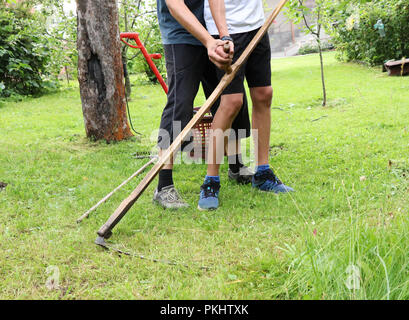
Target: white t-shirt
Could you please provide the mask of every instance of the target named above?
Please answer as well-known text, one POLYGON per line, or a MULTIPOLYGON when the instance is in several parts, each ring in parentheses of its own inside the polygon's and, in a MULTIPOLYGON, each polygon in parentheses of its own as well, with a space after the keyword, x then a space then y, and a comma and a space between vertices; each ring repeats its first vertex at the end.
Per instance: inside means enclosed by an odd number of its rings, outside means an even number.
MULTIPOLYGON (((225 0, 226 16, 226 20, 228 28, 230 34, 242 33, 251 31, 261 27, 265 20, 263 5, 263 0, 225 0)), ((212 16, 208 0, 205 0, 204 15, 207 28, 211 35, 220 35, 212 16)))

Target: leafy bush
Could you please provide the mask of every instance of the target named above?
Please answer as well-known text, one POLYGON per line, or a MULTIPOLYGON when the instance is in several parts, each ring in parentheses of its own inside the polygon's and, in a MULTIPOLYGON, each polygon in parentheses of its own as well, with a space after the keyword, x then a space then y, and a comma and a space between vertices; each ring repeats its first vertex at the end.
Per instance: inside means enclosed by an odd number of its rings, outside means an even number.
POLYGON ((50 78, 55 80, 58 78, 64 77, 72 78, 77 77, 77 73, 78 55, 76 42, 77 36, 77 20, 75 12, 65 10, 64 1, 56 0, 32 0, 37 4, 38 14, 38 19, 46 25, 46 33, 44 34, 44 38, 47 43, 47 46, 49 50, 50 58, 47 65, 47 68, 50 78), (62 70, 68 74, 61 75, 62 70))
POLYGON ((0 11, 0 97, 7 97, 13 95, 33 95, 39 93, 50 84, 43 80, 42 75, 46 74, 46 66, 48 62, 49 53, 47 48, 44 44, 42 36, 44 30, 36 20, 35 15, 23 6, 13 7, 7 7, 1 2, 0 11))
MULTIPOLYGON (((162 75, 166 74, 165 61, 164 57, 164 53, 159 26, 157 20, 156 14, 141 20, 136 24, 136 30, 138 30, 141 41, 143 42, 147 50, 150 54, 158 53, 162 55, 162 59, 154 60, 155 64, 162 75)), ((132 74, 133 73, 145 73, 149 80, 155 83, 158 81, 156 77, 150 68, 142 54, 143 53, 139 53, 137 57, 127 63, 132 74)), ((128 50, 128 57, 134 56, 138 51, 132 50, 128 50)))
POLYGON ((398 59, 409 56, 409 2, 406 0, 375 0, 365 3, 356 3, 347 5, 341 10, 334 10, 333 15, 335 21, 338 21, 332 27, 334 43, 341 54, 339 57, 348 61, 360 61, 372 65, 381 64, 387 60, 394 59, 398 59), (380 19, 384 26, 384 31, 380 27, 380 19))

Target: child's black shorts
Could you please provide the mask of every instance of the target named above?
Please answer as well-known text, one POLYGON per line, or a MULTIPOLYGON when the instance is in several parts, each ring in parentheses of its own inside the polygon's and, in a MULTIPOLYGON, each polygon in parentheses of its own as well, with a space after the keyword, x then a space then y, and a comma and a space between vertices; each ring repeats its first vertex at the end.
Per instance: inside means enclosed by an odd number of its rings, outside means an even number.
MULTIPOLYGON (((243 92, 244 88, 244 80, 246 78, 249 88, 271 86, 271 51, 269 37, 267 33, 256 47, 250 56, 245 62, 230 85, 225 90, 222 94, 234 94, 243 92)), ((231 36, 234 41, 235 51, 233 61, 235 63, 247 47, 258 31, 258 29, 252 31, 243 33, 233 34, 231 36)), ((223 71, 218 70, 216 74, 220 80, 224 75, 223 71)))

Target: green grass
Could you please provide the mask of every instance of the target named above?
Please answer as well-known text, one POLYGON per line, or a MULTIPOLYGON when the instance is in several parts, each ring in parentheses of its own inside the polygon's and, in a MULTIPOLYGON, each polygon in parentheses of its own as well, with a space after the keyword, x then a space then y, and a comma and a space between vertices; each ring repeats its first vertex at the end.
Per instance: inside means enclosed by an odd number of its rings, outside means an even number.
MULTIPOLYGON (((272 62, 275 93, 271 137, 271 163, 282 180, 298 190, 293 195, 277 196, 255 192, 248 186, 238 186, 227 181, 226 164, 222 168, 221 208, 215 212, 201 213, 196 208, 199 187, 205 172, 205 165, 178 165, 175 171, 176 186, 192 208, 178 212, 170 212, 159 209, 151 204, 154 182, 116 228, 110 240, 120 247, 151 258, 175 261, 182 265, 172 266, 104 251, 93 244, 98 229, 141 178, 132 182, 80 225, 75 224, 75 219, 147 161, 132 158, 133 153, 152 150, 151 132, 158 127, 165 97, 160 86, 138 85, 133 88, 131 111, 135 128, 144 134, 144 138, 114 144, 92 143, 85 139, 79 92, 76 86, 36 99, 3 103, 0 107, 0 180, 9 184, 0 194, 0 298, 35 299, 200 299, 409 299, 409 216, 409 111, 409 78, 389 78, 379 70, 337 62, 332 52, 325 55, 329 102, 325 109, 320 106, 319 60, 316 55, 276 60, 272 62), (45 271, 51 265, 60 269, 60 288, 49 291, 44 284, 50 275, 45 271), (347 271, 352 264, 359 270, 360 288, 352 291, 346 285, 350 276, 347 271)), ((205 101, 200 93, 197 105, 205 101)))

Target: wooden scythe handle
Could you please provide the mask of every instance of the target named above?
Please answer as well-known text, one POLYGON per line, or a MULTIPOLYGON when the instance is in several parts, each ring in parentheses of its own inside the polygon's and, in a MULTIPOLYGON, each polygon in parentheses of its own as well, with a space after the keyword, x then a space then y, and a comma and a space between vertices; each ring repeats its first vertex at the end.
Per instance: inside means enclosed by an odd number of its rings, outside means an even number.
POLYGON ((282 0, 277 7, 268 18, 243 53, 232 67, 232 72, 224 76, 215 90, 196 114, 177 137, 172 144, 139 184, 135 190, 126 198, 109 218, 105 224, 97 231, 98 235, 104 238, 108 238, 111 233, 111 231, 138 199, 149 185, 154 179, 161 169, 177 151, 180 147, 184 139, 188 136, 190 131, 204 116, 210 109, 220 96, 224 90, 232 81, 240 68, 253 51, 264 35, 267 33, 268 29, 274 21, 288 0, 282 0))
MULTIPOLYGON (((225 43, 223 48, 225 53, 229 53, 230 51, 230 45, 227 43, 225 43)), ((229 65, 226 70, 227 75, 228 74, 232 73, 232 69, 230 65, 229 65)))
POLYGON ((148 167, 156 161, 156 156, 149 161, 149 162, 144 165, 134 173, 127 179, 121 183, 121 184, 99 201, 99 202, 77 219, 77 223, 79 223, 86 218, 94 211, 100 206, 111 198, 114 193, 115 193, 134 178, 140 174, 148 167))

